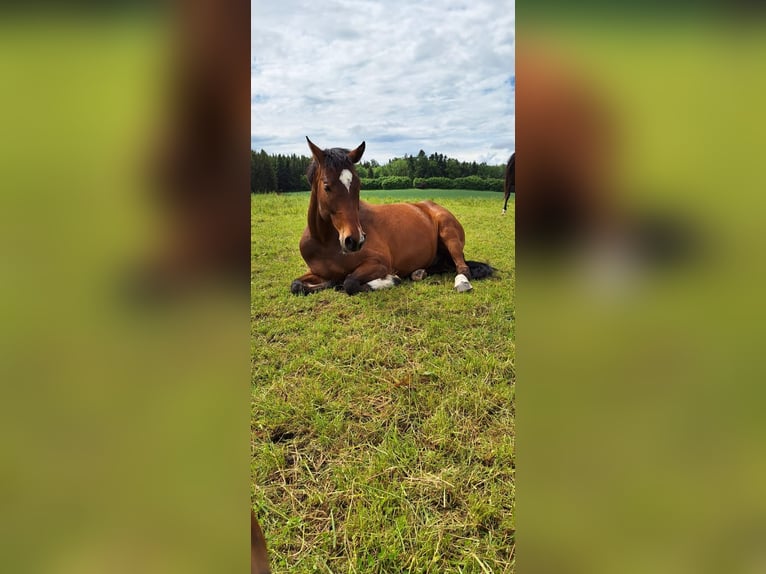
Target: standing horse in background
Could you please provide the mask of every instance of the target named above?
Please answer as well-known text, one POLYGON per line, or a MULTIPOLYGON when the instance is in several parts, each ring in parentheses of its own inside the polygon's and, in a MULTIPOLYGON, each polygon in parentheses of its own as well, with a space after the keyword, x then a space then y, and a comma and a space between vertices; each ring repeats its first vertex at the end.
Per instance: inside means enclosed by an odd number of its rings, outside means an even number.
POLYGON ((365 148, 364 141, 354 150, 335 148, 322 150, 307 138, 313 159, 306 174, 311 187, 307 226, 300 241, 300 251, 309 268, 307 273, 292 282, 291 289, 292 294, 309 294, 323 289, 341 287, 348 295, 391 287, 401 282, 399 275, 421 278, 428 272, 456 271, 455 288, 458 292, 471 291, 470 278, 478 279, 491 275, 494 270, 489 265, 465 260, 463 253, 465 241, 464 229, 452 213, 431 201, 374 205, 360 201, 360 181, 354 166, 361 158, 365 148))
POLYGON ((504 192, 504 204, 502 214, 506 214, 508 201, 511 193, 515 193, 515 152, 513 152, 508 161, 505 169, 504 192))

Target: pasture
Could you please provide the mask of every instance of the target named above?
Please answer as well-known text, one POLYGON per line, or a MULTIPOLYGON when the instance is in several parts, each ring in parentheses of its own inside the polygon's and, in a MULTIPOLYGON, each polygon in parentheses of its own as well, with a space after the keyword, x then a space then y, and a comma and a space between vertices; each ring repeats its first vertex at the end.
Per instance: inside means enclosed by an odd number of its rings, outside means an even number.
POLYGON ((307 270, 297 246, 306 221, 309 193, 252 195, 251 336, 252 383, 251 440, 252 505, 266 535, 274 572, 382 573, 393 572, 513 572, 514 568, 515 258, 513 200, 502 216, 503 194, 478 190, 362 190, 362 199, 374 203, 431 198, 453 212, 466 229, 466 259, 487 262, 498 270, 495 277, 473 282, 474 291, 462 295, 453 290, 454 275, 433 276, 386 290, 349 296, 331 289, 307 296, 290 295, 290 282, 307 270))

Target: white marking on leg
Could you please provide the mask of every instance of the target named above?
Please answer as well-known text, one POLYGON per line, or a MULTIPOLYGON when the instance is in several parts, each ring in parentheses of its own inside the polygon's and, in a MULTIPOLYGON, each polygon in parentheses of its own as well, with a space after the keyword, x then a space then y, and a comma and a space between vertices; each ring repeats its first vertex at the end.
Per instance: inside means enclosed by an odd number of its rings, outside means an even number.
POLYGON ((472 290, 472 286, 469 281, 467 277, 463 274, 459 274, 455 277, 454 288, 459 292, 464 292, 472 290))
POLYGON ((340 174, 339 178, 346 188, 349 193, 350 191, 350 186, 353 179, 353 173, 348 169, 343 169, 340 174))
POLYGON ((367 282, 367 284, 370 288, 374 290, 378 290, 392 287, 396 284, 395 281, 394 276, 389 274, 385 278, 377 279, 367 282))

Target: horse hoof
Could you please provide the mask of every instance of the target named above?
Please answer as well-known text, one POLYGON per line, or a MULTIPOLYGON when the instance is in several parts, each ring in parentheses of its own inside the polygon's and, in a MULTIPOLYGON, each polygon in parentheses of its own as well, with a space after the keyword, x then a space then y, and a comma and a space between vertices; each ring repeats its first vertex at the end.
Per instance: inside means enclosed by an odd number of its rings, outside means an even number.
POLYGON ((413 281, 420 281, 424 279, 427 275, 427 273, 425 269, 418 269, 414 271, 413 271, 410 276, 413 281))
POLYGON ((291 285, 290 290, 293 295, 307 295, 308 291, 305 286, 302 282, 298 280, 294 280, 291 285))
POLYGON ((397 275, 393 275, 392 278, 393 285, 396 286, 400 285, 402 282, 401 278, 397 275))
POLYGON ((454 286, 457 292, 467 292, 472 290, 472 286, 465 275, 460 274, 456 276, 454 286))
POLYGON ((363 290, 362 285, 358 279, 347 277, 343 284, 343 290, 350 296, 355 294, 363 290))

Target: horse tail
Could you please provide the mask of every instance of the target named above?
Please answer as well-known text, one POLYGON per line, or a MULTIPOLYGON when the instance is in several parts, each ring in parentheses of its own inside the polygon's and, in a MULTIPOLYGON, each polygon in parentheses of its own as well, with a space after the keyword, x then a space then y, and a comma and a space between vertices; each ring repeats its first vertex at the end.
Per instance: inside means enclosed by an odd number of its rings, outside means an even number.
POLYGON ((493 267, 486 263, 474 261, 465 261, 468 266, 471 274, 471 278, 476 280, 485 278, 493 275, 496 270, 493 267))
MULTIPOLYGON (((447 273, 452 273, 456 272, 455 264, 449 255, 445 253, 440 253, 436 262, 426 269, 427 275, 435 275, 447 273)), ((465 262, 468 266, 471 274, 471 278, 476 280, 485 278, 493 275, 496 269, 486 263, 469 260, 465 262)))

